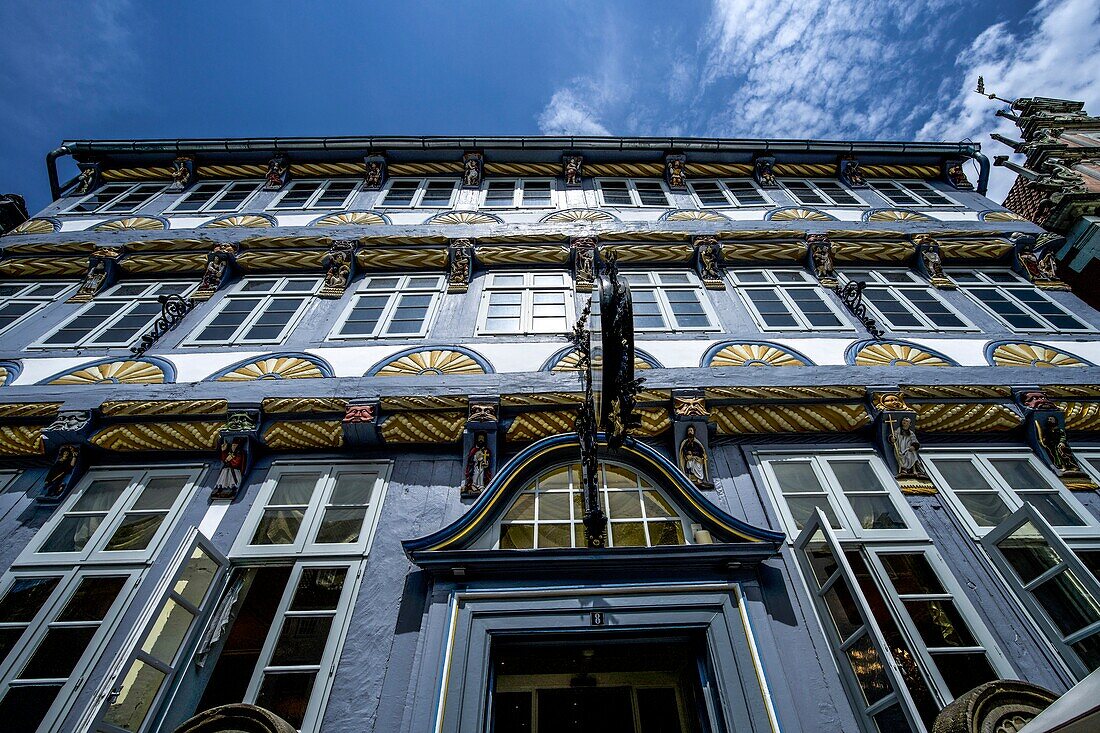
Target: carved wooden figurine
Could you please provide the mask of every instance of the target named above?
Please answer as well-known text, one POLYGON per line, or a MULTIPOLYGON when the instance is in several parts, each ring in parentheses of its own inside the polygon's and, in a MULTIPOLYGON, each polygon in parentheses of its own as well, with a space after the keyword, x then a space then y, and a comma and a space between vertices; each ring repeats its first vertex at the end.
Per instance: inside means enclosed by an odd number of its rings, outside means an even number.
POLYGON ((678 450, 678 454, 681 470, 695 485, 705 488, 713 487, 709 474, 709 462, 705 447, 696 436, 696 428, 694 424, 689 424, 685 430, 685 437, 681 442, 678 450))
POLYGON ((475 435, 473 445, 467 455, 466 460, 464 484, 462 494, 469 496, 475 496, 482 493, 492 478, 491 474, 492 456, 488 441, 487 434, 483 431, 478 431, 475 435))

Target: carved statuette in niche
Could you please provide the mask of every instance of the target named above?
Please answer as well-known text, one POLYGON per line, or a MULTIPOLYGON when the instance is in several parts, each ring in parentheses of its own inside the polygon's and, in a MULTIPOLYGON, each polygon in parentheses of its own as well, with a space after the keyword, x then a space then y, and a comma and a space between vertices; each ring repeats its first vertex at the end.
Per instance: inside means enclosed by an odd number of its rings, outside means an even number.
POLYGON ((492 456, 488 441, 487 433, 479 430, 475 435, 473 443, 466 457, 464 485, 462 491, 462 495, 473 496, 481 494, 492 478, 491 474, 492 456))
POLYGON ((481 185, 483 157, 481 153, 472 152, 464 153, 463 160, 463 186, 473 188, 479 187, 481 185))
POLYGON ((366 188, 371 189, 377 189, 381 187, 385 181, 386 171, 386 162, 384 157, 377 155, 365 157, 365 168, 364 183, 366 188))
POLYGON ((92 191, 98 185, 99 173, 98 165, 90 165, 81 167, 74 193, 77 195, 83 195, 92 191))
POLYGON ((973 186, 969 181, 966 175, 961 161, 953 161, 947 166, 946 174, 948 181, 955 189, 962 190, 972 190, 973 186))
POLYGON ((679 189, 686 187, 686 156, 669 156, 666 160, 666 181, 670 187, 679 189))
POLYGON ((713 487, 713 483, 710 479, 709 472, 709 461, 704 445, 696 436, 696 427, 693 423, 685 428, 685 436, 678 447, 678 456, 681 470, 696 486, 707 488, 713 487))
POLYGON ((566 186, 577 186, 581 185, 583 160, 582 156, 576 155, 568 155, 563 158, 563 178, 566 186))
POLYGON ((354 241, 339 241, 333 243, 325 258, 325 276, 319 293, 320 297, 337 298, 342 296, 351 278, 351 266, 354 241))
POLYGON ((919 455, 921 446, 915 431, 912 418, 908 416, 902 416, 896 422, 892 416, 887 416, 886 420, 890 433, 890 439, 898 466, 896 476, 899 480, 906 479, 919 479, 927 481, 929 478, 919 455))
POLYGON ((172 164, 171 178, 172 180, 169 190, 178 192, 187 188, 194 181, 195 162, 193 157, 187 156, 176 157, 172 164))
POLYGON ((841 181, 850 187, 855 188, 865 187, 867 184, 862 174, 858 160, 851 158, 846 158, 840 161, 839 172, 841 181))
POLYGON ((222 464, 214 489, 214 496, 228 498, 236 495, 241 486, 243 478, 243 472, 246 460, 246 439, 239 437, 234 438, 222 438, 220 445, 220 457, 222 464))
POLYGON ((826 234, 816 233, 807 235, 807 242, 809 246, 811 261, 815 275, 822 284, 832 288, 836 283, 834 268, 834 257, 831 243, 826 234))
POLYGON ((72 474, 78 464, 82 447, 76 444, 67 444, 60 447, 54 460, 44 479, 42 495, 43 499, 58 499, 63 495, 71 481, 72 474))
POLYGON ((778 188, 778 183, 774 174, 773 169, 775 159, 771 157, 761 157, 756 160, 753 173, 755 181, 763 188, 778 188))
POLYGON ((290 168, 289 163, 286 157, 282 155, 276 155, 269 161, 265 179, 264 190, 279 190, 286 184, 289 179, 290 168))
POLYGON ((595 258, 597 241, 596 237, 579 237, 571 240, 571 246, 574 252, 574 279, 576 290, 581 291, 592 291, 595 280, 595 258))
POLYGON ((473 239, 459 239, 453 241, 451 245, 451 255, 448 279, 448 292, 465 292, 468 287, 472 266, 473 239))
POLYGON ((1068 437, 1065 429, 1055 415, 1047 415, 1042 425, 1037 422, 1037 432, 1040 444, 1049 457, 1052 464, 1060 476, 1085 476, 1068 443, 1068 437))
POLYGON ((90 263, 88 271, 82 283, 77 292, 72 298, 73 301, 80 302, 86 302, 94 297, 102 288, 107 276, 107 266, 103 259, 96 259, 94 262, 90 263))

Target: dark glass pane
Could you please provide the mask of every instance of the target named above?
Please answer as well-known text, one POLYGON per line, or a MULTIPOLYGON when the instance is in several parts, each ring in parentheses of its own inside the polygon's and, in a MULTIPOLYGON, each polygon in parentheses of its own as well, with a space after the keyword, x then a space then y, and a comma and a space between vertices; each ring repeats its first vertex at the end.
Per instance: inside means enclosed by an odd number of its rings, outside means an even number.
POLYGON ((858 495, 849 497, 851 506, 862 527, 866 529, 903 529, 907 526, 888 496, 876 496, 858 495))
POLYGON ((61 687, 60 685, 36 685, 10 688, 0 703, 0 716, 8 730, 30 733, 37 729, 54 701, 61 687))
POLYGON ((670 687, 650 688, 638 687, 636 691, 640 728, 642 733, 682 733, 679 710, 674 689, 670 687))
POLYGON ((24 679, 67 678, 71 673, 97 630, 97 626, 83 627, 51 627, 18 676, 24 679))
POLYGON ((110 551, 142 550, 147 547, 164 520, 164 514, 158 513, 154 514, 127 514, 106 545, 104 549, 110 551))
POLYGON ((951 600, 911 600, 903 602, 927 647, 957 647, 978 645, 961 615, 951 600))
POLYGON ((290 673, 271 673, 265 674, 257 696, 256 705, 271 711, 296 728, 301 728, 317 672, 292 672, 290 673))
POLYGON ((1100 606, 1097 601, 1080 583, 1075 574, 1069 569, 1035 587, 1033 591, 1035 597, 1062 633, 1068 635, 1100 620, 1100 606))
POLYGON ((1077 550, 1076 553, 1080 560, 1096 579, 1100 582, 1100 550, 1077 550))
POLYGON ((772 462, 770 464, 782 491, 786 493, 797 493, 804 492, 823 493, 823 490, 809 462, 772 462))
POLYGON ((69 600, 61 614, 57 617, 57 621, 99 621, 104 618, 124 585, 126 578, 121 576, 109 576, 107 577, 85 577, 69 600))
POLYGON ((1053 492, 1026 492, 1019 496, 1032 506, 1054 527, 1074 526, 1084 526, 1085 523, 1061 496, 1053 492))
POLYGON ((952 489, 957 491, 971 489, 991 489, 989 483, 970 460, 960 459, 937 459, 932 462, 941 473, 952 489))
POLYGON ((985 654, 980 652, 959 654, 953 653, 932 655, 940 672, 952 695, 957 698, 966 692, 981 684, 998 678, 999 676, 992 668, 985 654))
POLYGON ((4 661, 9 653, 19 641, 27 627, 21 626, 19 627, 12 627, 0 628, 0 664, 4 661))
POLYGON ((879 655, 875 649, 868 634, 864 634, 861 638, 854 643, 847 651, 848 660, 855 674, 868 706, 876 702, 893 691, 879 655))
POLYGON ((316 543, 352 543, 358 541, 366 512, 365 506, 358 508, 329 508, 325 510, 320 527, 317 531, 316 543))
POLYGON ((854 633, 864 625, 856 603, 847 584, 841 580, 832 585, 828 591, 822 594, 841 641, 845 641, 854 633))
POLYGON ((839 567, 833 552, 824 544, 812 544, 806 548, 805 554, 820 588, 828 579, 839 567))
POLYGON ((1080 657, 1088 669, 1093 670, 1100 668, 1100 633, 1095 633, 1070 646, 1080 657))
POLYGON ((281 509, 277 510, 265 510, 259 522, 250 544, 255 545, 270 545, 289 544, 293 543, 296 537, 304 515, 304 510, 298 509, 281 509))
POLYGON ((532 733, 532 692, 519 692, 497 693, 493 694, 493 726, 492 730, 496 733, 532 733))
POLYGON ((347 572, 347 568, 306 568, 301 575, 289 610, 296 611, 331 610, 337 607, 347 572))
POLYGON ((789 496, 786 500, 797 529, 801 530, 814 514, 815 510, 819 508, 824 512, 830 524, 833 529, 842 529, 841 525, 826 497, 811 497, 789 496))
POLYGON ((1059 556, 1036 531, 1029 521, 999 543, 997 547, 1024 584, 1027 583, 1059 564, 1062 560, 1059 556))
POLYGON ((877 728, 880 733, 902 733, 912 730, 899 704, 895 704, 871 716, 877 728))
POLYGON ((603 687, 598 689, 544 689, 538 691, 538 730, 559 733, 636 733, 630 688, 603 687))
POLYGON ((879 556, 898 595, 932 593, 943 593, 944 589, 935 572, 921 552, 911 554, 885 554, 879 556))
POLYGON ((1011 511, 997 493, 991 492, 956 492, 956 496, 970 514, 977 525, 984 527, 991 527, 999 524, 1010 515, 1011 511))
POLYGON ((534 542, 534 525, 518 524, 511 525, 502 525, 499 545, 500 549, 532 549, 534 542))
POLYGON ((0 602, 0 622, 23 622, 30 621, 41 608, 43 604, 56 587, 60 579, 56 577, 45 577, 41 578, 19 578, 11 585, 0 602))
POLYGON ((316 665, 320 663, 332 624, 332 616, 292 616, 285 619, 277 641, 270 664, 276 666, 316 665))

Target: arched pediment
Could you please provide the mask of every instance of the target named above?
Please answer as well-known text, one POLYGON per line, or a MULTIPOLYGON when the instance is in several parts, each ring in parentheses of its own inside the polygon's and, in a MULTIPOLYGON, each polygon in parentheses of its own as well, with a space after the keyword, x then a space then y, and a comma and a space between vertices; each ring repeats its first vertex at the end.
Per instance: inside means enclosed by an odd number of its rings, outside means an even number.
MULTIPOLYGON (((511 508, 513 513, 509 521, 517 521, 513 502, 522 495, 532 493, 532 484, 546 475, 560 474, 560 467, 578 463, 577 435, 565 433, 540 440, 519 453, 494 478, 468 512, 456 521, 433 534, 403 542, 404 549, 414 562, 431 565, 433 555, 452 555, 456 552, 472 557, 480 553, 497 558, 528 552, 544 552, 557 554, 658 552, 674 546, 681 551, 720 546, 751 546, 767 555, 784 539, 784 534, 751 525, 730 515, 711 502, 668 458, 646 444, 631 440, 620 449, 612 451, 601 443, 601 454, 607 465, 625 468, 625 473, 640 476, 639 496, 643 496, 648 488, 667 502, 651 522, 655 527, 644 527, 644 542, 631 540, 628 546, 610 547, 597 551, 556 540, 552 549, 500 549, 522 545, 516 540, 500 542, 489 533, 499 532, 500 522, 511 508), (697 545, 686 528, 697 523, 712 536, 713 544, 697 545), (677 529, 664 523, 684 521, 684 537, 679 539, 677 529)), ((577 498, 571 495, 563 504, 567 507, 577 498)), ((616 519, 612 508, 612 534, 616 519)), ((648 520, 638 518, 638 525, 648 520)), ((639 526, 634 532, 643 533, 639 526)))

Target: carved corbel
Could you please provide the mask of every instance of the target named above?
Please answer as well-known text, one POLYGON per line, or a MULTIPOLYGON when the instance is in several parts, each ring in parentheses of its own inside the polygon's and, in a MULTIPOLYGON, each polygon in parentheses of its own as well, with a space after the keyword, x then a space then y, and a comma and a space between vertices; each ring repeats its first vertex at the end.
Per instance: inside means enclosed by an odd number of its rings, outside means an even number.
POLYGON ((872 413, 875 417, 875 433, 879 450, 897 481, 903 493, 919 495, 936 494, 937 490, 927 472, 919 453, 921 446, 916 431, 918 413, 905 402, 899 391, 877 391, 871 393, 872 413))
POLYGON ((195 172, 196 168, 194 156, 180 156, 175 159, 172 164, 171 177, 171 183, 168 190, 174 192, 180 192, 184 190, 194 182, 196 177, 195 172))
POLYGON ((1041 289, 1069 291, 1071 287, 1058 277, 1057 252, 1065 245, 1066 237, 1057 234, 1046 232, 1038 235, 1016 232, 1011 237, 1015 245, 1016 269, 1041 289))
POLYGON ((318 294, 320 298, 337 299, 342 297, 353 276, 353 270, 355 265, 354 252, 357 240, 338 240, 333 242, 323 260, 323 266, 325 270, 324 280, 318 294))
POLYGON ((121 249, 114 247, 102 247, 97 249, 89 256, 87 272, 78 290, 67 302, 72 303, 82 303, 89 302, 101 291, 113 284, 118 274, 118 261, 122 254, 121 249))
POLYGON ((472 272, 475 240, 470 238, 450 240, 448 251, 448 293, 463 293, 467 292, 472 272))
POLYGON ((755 181, 761 188, 770 189, 780 188, 774 174, 773 170, 776 160, 773 156, 760 156, 754 162, 753 177, 755 181))
POLYGON ((853 157, 849 157, 840 159, 838 169, 838 177, 841 182, 851 188, 866 188, 867 184, 860 169, 859 161, 853 157))
POLYGON ((87 468, 87 439, 91 435, 92 413, 86 410, 60 412, 52 423, 42 430, 43 443, 47 454, 53 453, 53 460, 43 481, 43 489, 36 499, 38 503, 53 505, 63 500, 83 476, 87 468))
POLYGON ((221 467, 210 499, 226 499, 231 500, 236 497, 252 467, 259 440, 260 410, 253 408, 242 409, 231 407, 225 426, 219 433, 218 450, 221 463, 221 467))
POLYGON ((483 172, 483 154, 479 152, 465 152, 463 156, 463 167, 462 184, 463 188, 479 188, 481 184, 483 172))
POLYGON ((461 493, 462 498, 474 498, 482 494, 496 474, 498 461, 499 415, 499 397, 471 397, 469 403, 469 411, 463 435, 463 475, 461 493))
POLYGON ((101 182, 101 167, 99 163, 80 163, 79 166, 79 172, 75 186, 73 190, 73 195, 86 195, 98 187, 101 182))
POLYGON ((806 236, 808 250, 809 266, 821 284, 826 287, 835 288, 837 284, 834 268, 835 262, 832 244, 827 235, 823 233, 811 233, 806 236))
POLYGON ((578 187, 582 185, 583 175, 583 158, 580 154, 572 153, 566 153, 562 159, 562 176, 564 183, 567 187, 578 187))
POLYGON ((715 237, 709 236, 693 237, 693 245, 695 249, 695 262, 698 275, 707 289, 718 290, 724 290, 725 286, 722 275, 721 250, 719 240, 715 237))
POLYGON ((944 274, 940 243, 930 233, 921 233, 913 236, 912 240, 916 248, 918 269, 937 289, 956 289, 955 283, 944 274))
POLYGON ((598 254, 598 238, 589 236, 571 238, 570 243, 573 261, 575 290, 579 292, 591 292, 594 287, 598 254))
POLYGON ((289 160, 285 154, 276 154, 269 160, 267 170, 265 177, 264 190, 273 191, 280 190, 290 179, 290 165, 289 160))
POLYGON ((372 447, 380 444, 379 423, 380 403, 377 398, 365 401, 358 401, 350 403, 342 420, 344 439, 346 445, 356 447, 372 447))
POLYGON ((713 469, 709 444, 710 434, 709 412, 703 394, 700 390, 674 390, 672 394, 673 438, 673 453, 676 464, 687 478, 699 488, 709 489, 714 487, 713 469))
POLYGON ((1075 491, 1093 491, 1098 487, 1084 471, 1069 444, 1064 412, 1038 388, 1030 387, 1013 390, 1017 404, 1024 413, 1024 422, 1029 444, 1042 461, 1054 472, 1068 489, 1075 491))
POLYGON ((207 301, 227 282, 231 274, 238 250, 237 243, 217 243, 208 254, 206 267, 198 287, 190 298, 195 301, 207 301))
POLYGON ((665 159, 665 178, 670 189, 679 190, 686 190, 687 185, 686 162, 686 155, 667 155, 665 159))
POLYGON ((373 155, 369 155, 364 158, 365 169, 364 180, 364 188, 371 190, 376 190, 381 188, 384 184, 387 178, 387 162, 385 156, 378 154, 373 155))
POLYGON ((973 186, 969 181, 964 170, 963 165, 964 161, 960 160, 949 160, 944 162, 944 178, 957 190, 973 190, 973 186))

